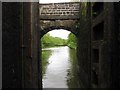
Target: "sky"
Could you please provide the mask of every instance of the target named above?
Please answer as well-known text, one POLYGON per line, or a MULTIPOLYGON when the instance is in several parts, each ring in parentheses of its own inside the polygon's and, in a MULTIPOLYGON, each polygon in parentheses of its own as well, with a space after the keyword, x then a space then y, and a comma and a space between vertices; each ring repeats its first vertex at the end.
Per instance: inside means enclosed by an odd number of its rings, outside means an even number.
POLYGON ((39 0, 40 3, 54 3, 65 2, 69 2, 74 1, 72 2, 77 1, 81 1, 79 0, 39 0))
POLYGON ((54 37, 59 37, 63 39, 67 39, 69 34, 70 34, 70 32, 66 30, 62 29, 58 29, 60 30, 53 30, 47 33, 51 33, 49 34, 54 37))
POLYGON ((70 2, 72 0, 39 0, 40 3, 52 3, 65 2, 70 2))

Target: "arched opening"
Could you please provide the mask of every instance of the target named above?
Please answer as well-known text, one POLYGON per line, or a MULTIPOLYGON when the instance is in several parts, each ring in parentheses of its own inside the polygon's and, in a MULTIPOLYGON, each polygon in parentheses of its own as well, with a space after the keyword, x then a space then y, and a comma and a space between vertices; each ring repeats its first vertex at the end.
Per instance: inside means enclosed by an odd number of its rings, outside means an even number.
MULTIPOLYGON (((47 42, 46 45, 49 46, 50 44, 50 47, 46 49, 46 48, 44 44, 43 45, 42 41, 40 46, 42 46, 40 51, 42 58, 47 59, 49 59, 50 62, 46 62, 45 59, 42 63, 42 60, 40 61, 42 65, 43 66, 43 64, 47 63, 46 65, 47 67, 42 67, 42 68, 42 74, 44 81, 44 82, 53 81, 46 84, 42 83, 44 89, 45 88, 79 88, 80 86, 78 80, 79 82, 79 78, 75 78, 78 74, 76 73, 78 68, 76 56, 76 51, 73 49, 71 49, 68 47, 77 48, 77 43, 71 42, 72 38, 67 41, 68 40, 60 40, 64 42, 61 43, 63 44, 59 43, 60 38, 59 40, 57 37, 55 45, 57 45, 57 47, 53 47, 54 41, 53 39, 52 44, 51 46, 50 43, 47 42), (59 70, 53 71, 59 67, 61 67, 60 69, 64 67, 65 67, 64 70, 60 71, 59 70), (55 67, 50 70, 48 69, 51 67, 55 67), (57 57, 58 60, 54 59, 54 57, 57 57), (44 47, 45 49, 42 50, 42 47, 44 47), (66 44, 66 42, 69 42, 69 44, 66 44), (46 56, 42 54, 46 54, 48 56, 46 56), (63 82, 59 80, 63 80, 65 82, 63 82), (54 60, 56 60, 57 62, 54 62, 54 60), (76 64, 74 65, 72 67, 72 64, 76 64), (61 58, 65 58, 66 59, 61 59, 61 58), (58 73, 57 75, 54 73, 58 73), (50 76, 51 78, 47 77, 50 76), (61 62, 61 64, 57 64, 60 63, 61 62), (43 69, 46 71, 43 71, 43 69), (51 47, 52 45, 52 49, 51 47), (44 76, 45 74, 45 78, 44 76), (54 56, 55 55, 57 56, 54 56), (54 64, 56 65, 53 65, 54 64), (47 73, 49 74, 46 74, 47 73), (46 85, 48 86, 45 86, 46 85)), ((65 11, 59 12, 57 13, 56 11, 52 9, 48 12, 46 10, 48 10, 50 9, 49 6, 46 5, 48 3, 48 2, 44 0, 46 2, 42 3, 44 4, 47 6, 45 6, 43 8, 41 3, 40 10, 40 30, 40 35, 41 41, 43 37, 46 36, 50 37, 49 33, 48 35, 47 33, 56 29, 59 31, 61 30, 59 29, 63 29, 71 32, 69 36, 72 37, 77 38, 78 36, 78 30, 76 29, 80 28, 78 26, 78 15, 77 17, 73 17, 77 14, 73 12, 75 11, 71 11, 71 14, 69 12, 70 12, 71 8, 70 10, 66 9, 66 6, 70 6, 66 3, 66 4, 64 9, 65 11), (48 13, 52 10, 52 13, 48 13), (59 16, 55 15, 57 14, 61 15, 59 16), (47 18, 45 15, 49 15, 47 18), (47 12, 45 14, 44 11, 44 10, 47 12), (66 11, 69 11, 67 13, 65 14, 66 11), (54 11, 56 12, 54 13, 53 11, 54 11), (70 14, 69 17, 68 14, 70 14), (67 18, 70 17, 72 18, 67 18)), ((55 10, 61 11, 59 7, 64 7, 62 6, 61 6, 64 1, 65 0, 62 0, 61 2, 60 0, 60 5, 58 4, 58 6, 56 3, 55 8, 56 6, 59 8, 55 10)), ((77 2, 79 2, 79 0, 67 0, 68 2, 72 2, 76 3, 77 2)), ((78 6, 79 8, 79 4, 77 3, 77 5, 75 4, 76 10, 75 12, 78 10, 78 12, 79 12, 78 8, 76 7, 78 6)), ((52 5, 51 7, 54 7, 54 3, 56 2, 52 3, 50 2, 52 5)), ((73 9, 74 7, 74 5, 70 5, 73 9)), ((50 38, 47 39, 50 40, 50 38)), ((77 39, 76 40, 77 42, 77 39)))
POLYGON ((71 32, 67 32, 72 30, 61 29, 49 28, 46 33, 42 35, 41 42, 41 47, 42 45, 41 51, 42 51, 41 55, 42 73, 42 87, 45 88, 78 88, 80 87, 79 80, 77 74, 78 76, 78 72, 77 70, 78 66, 76 54, 77 43, 77 39, 76 35, 71 32), (66 34, 69 34, 65 36, 65 32, 66 30, 66 34), (59 34, 62 33, 62 35, 59 34))
POLYGON ((61 26, 52 26, 47 28, 46 28, 43 30, 41 30, 40 34, 41 32, 40 38, 41 38, 47 33, 50 31, 54 30, 58 30, 63 29, 67 31, 69 31, 75 35, 77 39, 78 35, 78 33, 77 29, 69 28, 71 27, 61 26))

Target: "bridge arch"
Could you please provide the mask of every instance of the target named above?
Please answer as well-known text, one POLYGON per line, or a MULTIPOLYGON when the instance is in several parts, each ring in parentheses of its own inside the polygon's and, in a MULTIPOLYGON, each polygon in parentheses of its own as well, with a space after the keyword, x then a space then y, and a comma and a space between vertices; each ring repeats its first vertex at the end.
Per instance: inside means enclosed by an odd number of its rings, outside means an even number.
POLYGON ((75 35, 77 39, 78 35, 77 36, 78 32, 75 31, 77 30, 69 27, 61 26, 52 26, 48 28, 43 29, 45 30, 41 30, 40 34, 41 32, 40 38, 41 38, 47 33, 50 31, 55 30, 55 29, 58 30, 62 29, 65 30, 69 31, 75 35))
MULTIPOLYGON (((42 46, 42 37, 43 37, 48 33, 51 31, 55 31, 53 30, 57 31, 56 30, 60 31, 62 29, 66 31, 68 31, 73 34, 74 34, 74 35, 76 38, 76 47, 77 49, 78 47, 78 38, 79 38, 75 30, 69 27, 61 26, 51 26, 53 27, 46 28, 40 32, 40 36, 39 43, 40 41, 39 45, 40 43, 39 47, 40 46, 39 48, 40 52, 39 53, 40 57, 39 62, 41 63, 40 67, 41 69, 41 73, 43 72, 42 67, 43 69, 42 65, 43 60, 42 59, 42 54, 43 56, 42 51, 43 47, 42 46)), ((76 54, 75 52, 75 54, 77 59, 77 63, 78 61, 78 57, 77 56, 78 52, 76 48, 76 54)), ((42 84, 41 88, 44 88, 43 83, 43 82, 40 83, 42 83, 41 86, 42 84)), ((42 79, 43 75, 41 74, 41 81, 42 81, 42 79)), ((78 71, 76 67, 77 72, 75 73, 78 73, 78 71)), ((77 81, 80 82, 80 80, 77 81)), ((69 46, 68 45, 68 47, 69 47, 69 46)), ((70 56, 69 57, 70 59, 70 56)), ((50 78, 50 77, 49 76, 49 78, 50 78)))
MULTIPOLYGON (((40 44, 39 42, 40 46, 39 49, 40 61, 39 59, 40 64, 42 62, 41 58, 42 52, 41 54, 42 48, 41 39, 44 35, 50 31, 55 30, 55 29, 58 30, 62 29, 65 30, 69 31, 74 34, 77 39, 77 49, 78 47, 78 41, 79 35, 78 37, 79 29, 79 24, 80 26, 79 19, 80 19, 79 14, 79 3, 64 3, 65 8, 64 6, 64 8, 60 8, 62 7, 61 5, 63 5, 63 3, 59 4, 59 3, 55 4, 51 4, 41 5, 40 3, 39 7, 40 5, 39 9, 40 13, 39 14, 39 40, 40 44), (61 10, 65 9, 64 10, 64 11, 61 10), (56 14, 57 12, 58 14, 58 15, 56 14), (58 6, 60 7, 59 9, 58 6), (57 8, 55 8, 56 6, 57 8), (50 13, 51 12, 53 13, 50 13)), ((41 64, 40 67, 41 69, 41 64)), ((77 56, 77 53, 76 54, 77 56)))

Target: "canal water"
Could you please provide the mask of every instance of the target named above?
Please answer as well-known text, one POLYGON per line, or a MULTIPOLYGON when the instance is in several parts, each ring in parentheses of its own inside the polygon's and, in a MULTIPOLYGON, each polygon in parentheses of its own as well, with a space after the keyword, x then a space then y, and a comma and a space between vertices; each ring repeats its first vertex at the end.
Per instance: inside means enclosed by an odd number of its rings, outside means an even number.
POLYGON ((70 89, 71 88, 80 88, 78 76, 78 72, 77 71, 78 65, 76 56, 76 52, 75 49, 70 49, 69 47, 65 46, 63 47, 55 47, 42 49, 42 71, 43 69, 42 74, 43 74, 42 76, 42 80, 43 88, 66 88, 70 89))

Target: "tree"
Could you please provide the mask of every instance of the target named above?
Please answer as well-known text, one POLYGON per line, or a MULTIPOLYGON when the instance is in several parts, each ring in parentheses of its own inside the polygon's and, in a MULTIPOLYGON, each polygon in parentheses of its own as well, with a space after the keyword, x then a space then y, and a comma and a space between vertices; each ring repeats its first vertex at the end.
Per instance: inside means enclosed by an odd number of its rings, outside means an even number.
POLYGON ((76 50, 77 40, 76 36, 72 33, 70 33, 68 37, 67 45, 71 48, 75 48, 76 50))
POLYGON ((50 36, 50 34, 48 32, 47 34, 43 36, 41 40, 42 44, 42 47, 57 46, 61 46, 66 45, 66 40, 63 39, 58 37, 54 37, 50 36))

